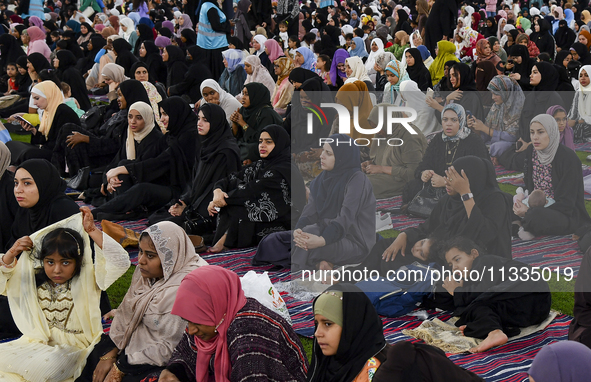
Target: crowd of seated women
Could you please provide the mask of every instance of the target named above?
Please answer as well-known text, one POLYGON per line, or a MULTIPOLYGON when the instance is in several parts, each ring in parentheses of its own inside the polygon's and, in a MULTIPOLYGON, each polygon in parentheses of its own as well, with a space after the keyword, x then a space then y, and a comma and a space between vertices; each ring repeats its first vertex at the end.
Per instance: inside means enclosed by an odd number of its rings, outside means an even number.
POLYGON ((471 352, 484 352, 508 342, 523 327, 540 324, 549 316, 552 300, 546 281, 498 281, 492 271, 530 267, 512 258, 512 239, 530 240, 543 235, 573 235, 585 255, 577 281, 574 316, 567 341, 543 348, 530 369, 530 381, 542 382, 557 374, 558 365, 591 360, 591 252, 591 219, 585 206, 583 172, 574 144, 591 141, 591 36, 586 25, 564 20, 566 12, 548 7, 545 18, 512 8, 492 18, 448 0, 416 0, 416 6, 381 4, 364 8, 356 1, 340 6, 280 0, 272 17, 271 2, 240 0, 233 11, 230 2, 130 1, 123 7, 98 0, 83 1, 79 9, 69 0, 48 3, 44 21, 33 13, 37 0, 31 0, 30 10, 7 11, 0 2, 0 114, 10 132, 27 138, 0 143, 0 338, 12 340, 0 344, 0 378, 12 381, 148 382, 165 381, 387 381, 391 380, 482 381, 481 377, 452 363, 437 347, 410 342, 386 343, 382 322, 370 300, 353 284, 321 285, 313 304, 315 338, 310 363, 299 336, 283 317, 243 291, 238 274, 210 263, 196 252, 196 238, 205 243, 207 252, 222 255, 229 250, 256 247, 252 265, 273 264, 297 272, 371 269, 383 275, 418 261, 461 272, 492 270, 491 277, 480 281, 443 279, 421 305, 452 312, 463 335, 483 340, 471 352), (138 234, 139 258, 121 305, 113 310, 106 291, 130 268, 129 256, 117 241, 97 228, 94 222, 148 219, 148 228, 138 234), (426 190, 435 197, 424 221, 387 239, 376 233, 378 200, 399 197, 405 213, 426 190), (522 173, 528 198, 510 195, 498 188, 498 167, 522 173), (308 118, 309 109, 332 102, 349 111, 349 121, 333 108, 322 108, 322 118, 308 118), (78 203, 65 194, 67 178, 80 193, 78 203), (103 332, 102 322, 113 319, 108 333, 103 332), (343 134, 342 122, 349 122, 353 129, 343 134))

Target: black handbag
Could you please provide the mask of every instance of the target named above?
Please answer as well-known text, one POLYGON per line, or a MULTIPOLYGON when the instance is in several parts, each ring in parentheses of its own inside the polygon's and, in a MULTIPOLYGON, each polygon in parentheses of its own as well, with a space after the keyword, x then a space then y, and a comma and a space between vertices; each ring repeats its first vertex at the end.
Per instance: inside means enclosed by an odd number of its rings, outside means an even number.
POLYGON ((429 183, 425 183, 422 189, 417 193, 409 204, 406 211, 408 215, 412 215, 412 216, 425 219, 429 217, 431 213, 442 196, 446 194, 445 188, 438 188, 432 187, 429 183))
POLYGON ((72 189, 80 191, 85 191, 88 187, 88 182, 90 174, 90 167, 85 167, 78 170, 78 173, 67 182, 67 186, 72 189))
POLYGON ((185 232, 189 235, 202 235, 214 231, 216 227, 216 220, 211 217, 204 217, 193 209, 188 209, 185 213, 185 217, 184 228, 185 232))

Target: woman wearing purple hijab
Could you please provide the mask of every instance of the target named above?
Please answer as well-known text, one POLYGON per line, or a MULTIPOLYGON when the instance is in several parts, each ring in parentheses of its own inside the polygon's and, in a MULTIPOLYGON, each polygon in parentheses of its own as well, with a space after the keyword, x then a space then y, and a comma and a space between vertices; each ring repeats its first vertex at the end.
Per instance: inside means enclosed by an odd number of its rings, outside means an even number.
POLYGON ((574 140, 574 133, 572 127, 568 125, 568 114, 562 106, 558 105, 554 105, 549 108, 545 113, 553 116, 556 121, 557 122, 560 134, 560 143, 569 148, 575 151, 574 140))
POLYGON ((349 53, 344 49, 341 48, 336 51, 333 57, 331 68, 329 74, 331 82, 329 86, 332 90, 338 90, 344 83, 347 78, 345 70, 345 60, 350 57, 349 53))
POLYGON ((528 372, 530 382, 581 382, 588 381, 591 373, 591 349, 580 343, 573 341, 561 341, 546 346, 541 349, 536 356, 528 372))

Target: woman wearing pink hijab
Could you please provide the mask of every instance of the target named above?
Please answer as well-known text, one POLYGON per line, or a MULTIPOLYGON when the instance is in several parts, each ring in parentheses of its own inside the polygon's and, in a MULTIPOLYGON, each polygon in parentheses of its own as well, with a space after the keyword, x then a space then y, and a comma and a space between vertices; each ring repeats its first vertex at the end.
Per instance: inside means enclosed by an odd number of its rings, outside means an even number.
POLYGON ((260 304, 257 300, 245 297, 238 274, 218 266, 209 265, 194 270, 184 278, 177 292, 172 314, 177 315, 188 321, 188 327, 173 354, 166 369, 160 374, 160 380, 174 375, 178 380, 232 382, 252 379, 261 380, 264 375, 267 380, 290 381, 305 381, 308 362, 301 342, 290 325, 277 313, 260 304), (212 357, 214 358, 212 371, 210 367, 212 357))
POLYGON ((265 48, 265 52, 266 52, 270 61, 273 62, 280 57, 284 56, 284 53, 281 47, 277 41, 272 39, 268 39, 264 44, 265 48))
POLYGON ((33 53, 41 53, 49 62, 50 60, 51 51, 46 42, 46 35, 38 26, 34 26, 27 29, 27 33, 30 39, 27 49, 27 56, 33 53))

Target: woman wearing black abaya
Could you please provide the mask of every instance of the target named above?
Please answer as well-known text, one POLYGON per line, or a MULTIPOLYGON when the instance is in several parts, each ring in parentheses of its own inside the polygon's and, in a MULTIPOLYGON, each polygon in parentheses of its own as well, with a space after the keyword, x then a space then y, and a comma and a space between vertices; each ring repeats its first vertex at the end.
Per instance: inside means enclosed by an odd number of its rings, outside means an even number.
MULTIPOLYGON (((60 130, 65 123, 74 123, 80 126, 80 120, 75 112, 63 102, 63 97, 61 91, 55 83, 51 81, 44 81, 35 85, 31 92, 31 96, 35 105, 44 111, 40 123, 36 128, 32 127, 27 127, 33 134, 31 138, 31 144, 27 143, 15 141, 11 141, 7 143, 12 155, 12 164, 18 165, 28 159, 37 158, 52 159, 53 150, 57 144, 60 130)), ((65 169, 65 164, 60 164, 60 168, 63 172, 65 169)))
POLYGON ((428 69, 424 65, 420 51, 416 48, 410 48, 405 52, 407 65, 407 72, 411 80, 415 81, 421 91, 425 91, 432 86, 432 82, 430 73, 428 69))
POLYGON ((555 50, 555 42, 553 37, 551 34, 552 27, 548 21, 544 19, 540 19, 534 22, 534 32, 530 36, 530 40, 534 42, 540 51, 540 53, 545 52, 549 54, 551 58, 554 58, 555 50))
POLYGON ((4 74, 6 71, 6 65, 9 63, 15 63, 18 58, 25 55, 25 53, 21 47, 16 39, 12 35, 8 34, 0 35, 0 69, 4 74))
POLYGON ((456 21, 458 13, 458 0, 436 0, 431 9, 425 28, 425 45, 431 53, 432 57, 436 57, 436 48, 439 41, 453 37, 453 32, 456 26, 456 21))
POLYGON ((140 61, 145 63, 147 65, 150 79, 150 82, 159 82, 165 85, 166 83, 167 70, 166 66, 162 60, 159 48, 155 45, 153 41, 147 40, 140 44, 139 57, 140 61))
POLYGON ((258 151, 258 138, 263 128, 270 125, 283 123, 282 118, 272 108, 269 89, 264 85, 260 83, 253 82, 245 85, 243 90, 242 107, 232 115, 232 129, 240 148, 241 156, 244 165, 254 162, 259 158, 258 151))
POLYGON ((6 170, 10 164, 11 155, 9 150, 4 143, 0 143, 0 214, 3 218, 0 221, 0 251, 3 252, 11 247, 6 248, 6 244, 10 241, 11 235, 11 228, 18 208, 18 204, 14 195, 14 174, 6 170))
MULTIPOLYGON (((185 63, 185 55, 182 50, 182 49, 177 46, 170 45, 165 47, 162 53, 162 57, 163 61, 166 65, 167 69, 167 73, 166 84, 167 89, 182 82, 187 71, 187 66, 185 63)), ((169 95, 173 95, 170 92, 169 90, 169 95)))
POLYGON ((138 59, 131 52, 132 46, 124 39, 120 38, 113 41, 113 49, 117 57, 115 63, 121 66, 125 69, 125 76, 132 78, 131 68, 138 59))
POLYGON ((136 32, 138 36, 135 46, 133 50, 133 54, 138 57, 140 56, 140 50, 141 44, 145 41, 154 41, 154 35, 151 27, 147 25, 143 24, 138 24, 136 28, 136 32))
POLYGON ((179 83, 170 87, 168 90, 170 96, 178 95, 179 96, 184 95, 188 96, 192 103, 197 103, 202 96, 200 90, 201 84, 204 80, 212 78, 212 72, 198 59, 198 49, 195 45, 189 47, 187 50, 187 56, 190 57, 191 64, 184 75, 183 80, 179 83))
POLYGON ((410 25, 409 20, 409 16, 407 12, 406 14, 406 11, 402 9, 398 9, 395 18, 396 22, 396 26, 394 32, 395 33, 399 31, 405 31, 408 35, 412 35, 413 29, 410 25))
POLYGON ((57 70, 58 78, 69 85, 71 89, 71 95, 78 101, 80 108, 85 111, 89 110, 91 106, 87 93, 86 85, 84 79, 79 71, 75 67, 76 63, 76 59, 72 52, 65 50, 58 51, 54 60, 54 65, 57 70))
POLYGON ((108 116, 105 122, 99 127, 91 131, 73 124, 67 124, 62 127, 58 141, 60 145, 54 149, 54 157, 61 161, 64 156, 72 175, 76 174, 82 168, 89 167, 93 170, 99 169, 110 163, 116 153, 120 150, 122 134, 126 131, 128 125, 127 116, 128 107, 139 101, 150 103, 147 93, 141 82, 134 80, 126 80, 121 83, 117 90, 117 96, 118 112, 108 116))
POLYGON ((568 51, 574 42, 576 41, 577 37, 576 33, 570 28, 569 28, 566 20, 559 20, 559 26, 557 30, 554 35, 555 40, 557 48, 559 48, 563 51, 568 51))
POLYGON ((173 204, 169 208, 161 210, 149 217, 149 223, 154 224, 163 220, 172 221, 186 229, 188 234, 204 235, 214 231, 216 219, 209 216, 207 208, 213 197, 213 188, 216 183, 241 169, 241 165, 239 149, 233 136, 224 111, 220 106, 214 104, 206 103, 199 108, 198 116, 199 120, 198 124, 199 136, 201 147, 199 154, 199 161, 194 173, 191 189, 177 200, 173 200, 173 204), (192 220, 194 224, 187 226, 183 223, 188 220, 192 220))
MULTIPOLYGON (((196 123, 196 117, 186 102, 181 97, 170 97, 160 103, 162 118, 166 126, 167 134, 161 137, 159 142, 155 143, 162 151, 157 156, 122 164, 108 171, 106 175, 107 181, 129 174, 134 183, 128 190, 96 209, 96 214, 105 212, 110 214, 121 215, 124 219, 126 212, 141 209, 145 212, 154 211, 162 207, 171 200, 179 197, 181 193, 190 183, 191 171, 195 165, 197 152, 199 151, 196 123)), ((141 110, 142 115, 150 113, 151 109, 141 110)))
POLYGON ((106 40, 99 34, 93 34, 90 38, 88 43, 85 49, 85 57, 79 60, 76 66, 80 73, 84 74, 90 71, 95 64, 95 57, 99 52, 106 44, 106 40))
POLYGON ((573 54, 573 61, 578 61, 583 65, 590 65, 591 63, 591 55, 589 52, 589 50, 586 45, 579 42, 575 42, 570 49, 571 54, 573 54))
MULTIPOLYGON (((228 43, 228 38, 231 33, 231 24, 229 19, 218 6, 218 2, 211 0, 203 0, 200 10, 199 19, 201 24, 209 25, 208 31, 204 28, 200 27, 198 31, 197 41, 196 45, 200 48, 198 56, 200 61, 209 68, 213 75, 213 79, 217 81, 224 69, 223 58, 221 52, 227 49, 228 43)), ((251 10, 255 10, 256 5, 253 2, 251 10)), ((267 22, 270 26, 270 14, 267 22)))
POLYGON ((530 84, 529 77, 531 74, 531 69, 536 63, 535 59, 529 57, 529 53, 526 46, 519 44, 514 44, 507 53, 509 57, 513 60, 513 64, 509 63, 506 65, 506 69, 511 70, 510 77, 518 82, 523 91, 529 91, 533 88, 530 84))
POLYGON ((428 237, 442 240, 458 236, 463 236, 472 240, 484 248, 490 254, 511 259, 511 223, 513 215, 512 204, 512 197, 499 189, 496 179, 495 169, 489 159, 480 158, 473 156, 466 156, 455 160, 450 168, 455 169, 446 171, 446 184, 447 194, 441 198, 427 220, 416 227, 405 230, 395 239, 386 239, 377 243, 370 256, 380 256, 387 261, 392 261, 397 256, 401 256, 400 250, 409 257, 407 243, 415 243, 420 240, 428 237), (473 195, 464 196, 469 193, 473 195))
POLYGON ((181 40, 183 48, 187 49, 188 48, 196 45, 196 39, 197 37, 195 31, 191 29, 185 29, 181 31, 181 40))
POLYGON ((269 233, 291 229, 291 198, 293 166, 291 161, 289 136, 282 126, 276 125, 267 125, 260 133, 258 146, 261 159, 245 167, 241 171, 219 181, 214 186, 213 199, 208 208, 209 216, 219 214, 218 223, 214 240, 215 245, 208 251, 213 252, 220 252, 226 248, 243 248, 255 245, 269 233), (219 213, 214 207, 220 207, 219 213))

